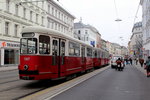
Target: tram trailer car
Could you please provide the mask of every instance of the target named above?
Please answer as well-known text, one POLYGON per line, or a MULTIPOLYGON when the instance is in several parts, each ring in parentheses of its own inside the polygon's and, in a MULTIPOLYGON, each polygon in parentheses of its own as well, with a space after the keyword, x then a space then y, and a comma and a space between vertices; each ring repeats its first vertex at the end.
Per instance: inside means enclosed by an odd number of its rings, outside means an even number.
POLYGON ((109 60, 107 56, 108 52, 105 51, 97 48, 93 48, 93 47, 81 41, 75 39, 57 31, 51 30, 46 28, 33 26, 29 26, 31 27, 27 27, 22 30, 22 36, 20 40, 20 63, 18 67, 19 71, 19 75, 20 79, 29 80, 36 80, 51 79, 55 79, 64 78, 70 75, 77 73, 85 72, 86 71, 95 68, 93 67, 98 67, 103 66, 108 64, 106 60, 109 60))

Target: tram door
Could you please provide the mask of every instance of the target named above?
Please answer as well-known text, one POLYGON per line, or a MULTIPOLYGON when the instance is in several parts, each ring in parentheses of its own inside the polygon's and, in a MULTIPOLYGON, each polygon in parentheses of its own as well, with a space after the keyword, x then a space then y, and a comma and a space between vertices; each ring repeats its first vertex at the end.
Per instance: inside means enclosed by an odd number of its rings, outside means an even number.
POLYGON ((64 76, 62 75, 66 73, 64 73, 65 71, 65 65, 64 67, 65 61, 65 40, 64 40, 57 38, 53 38, 52 43, 52 65, 56 66, 58 71, 58 77, 64 76))
POLYGON ((86 64, 85 51, 85 47, 83 45, 81 48, 81 54, 82 64, 82 68, 85 69, 86 65, 86 64))
POLYGON ((60 47, 59 51, 60 49, 59 60, 60 63, 59 64, 59 69, 60 73, 59 76, 61 77, 65 75, 65 69, 66 71, 65 64, 65 53, 66 49, 65 51, 66 43, 66 41, 65 40, 59 39, 59 44, 60 42, 59 49, 60 47))

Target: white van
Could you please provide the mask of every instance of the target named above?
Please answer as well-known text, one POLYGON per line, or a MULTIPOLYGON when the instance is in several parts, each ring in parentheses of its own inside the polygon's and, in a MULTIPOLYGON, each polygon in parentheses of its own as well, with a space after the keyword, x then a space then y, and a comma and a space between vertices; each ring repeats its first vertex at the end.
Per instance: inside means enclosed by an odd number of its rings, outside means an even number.
POLYGON ((118 58, 123 59, 123 56, 117 55, 116 56, 112 56, 111 62, 111 66, 112 68, 116 68, 117 64, 116 61, 118 58))

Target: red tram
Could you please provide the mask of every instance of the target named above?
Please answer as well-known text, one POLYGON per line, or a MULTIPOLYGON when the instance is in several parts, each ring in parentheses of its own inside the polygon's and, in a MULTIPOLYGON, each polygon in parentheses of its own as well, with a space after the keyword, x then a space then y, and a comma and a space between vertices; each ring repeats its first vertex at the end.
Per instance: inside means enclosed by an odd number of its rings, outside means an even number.
POLYGON ((56 31, 41 27, 30 26, 23 29, 22 33, 22 37, 20 40, 20 62, 19 66, 18 66, 20 79, 29 80, 35 80, 50 79, 54 79, 66 77, 73 74, 86 71, 95 68, 93 67, 98 67, 106 65, 108 65, 109 57, 109 56, 108 52, 97 48, 94 48, 91 46, 82 42, 57 31, 56 31))

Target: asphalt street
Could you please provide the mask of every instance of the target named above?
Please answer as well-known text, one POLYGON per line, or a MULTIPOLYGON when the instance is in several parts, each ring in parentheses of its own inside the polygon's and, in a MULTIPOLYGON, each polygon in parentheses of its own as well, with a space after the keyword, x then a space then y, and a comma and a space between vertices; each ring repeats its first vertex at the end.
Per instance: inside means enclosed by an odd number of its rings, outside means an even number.
POLYGON ((144 73, 143 73, 136 68, 130 65, 127 65, 123 71, 117 71, 114 69, 109 68, 103 72, 97 75, 74 87, 52 98, 51 100, 149 100, 150 96, 149 94, 150 90, 150 78, 147 78, 144 73))

